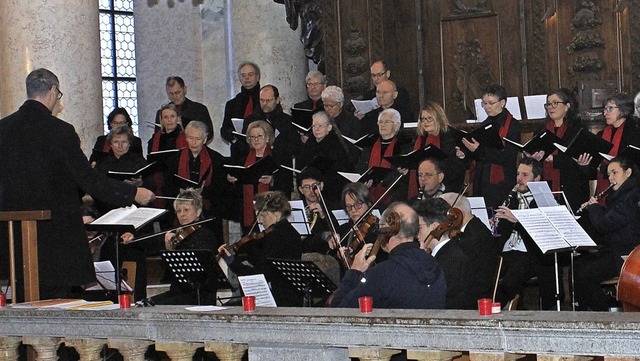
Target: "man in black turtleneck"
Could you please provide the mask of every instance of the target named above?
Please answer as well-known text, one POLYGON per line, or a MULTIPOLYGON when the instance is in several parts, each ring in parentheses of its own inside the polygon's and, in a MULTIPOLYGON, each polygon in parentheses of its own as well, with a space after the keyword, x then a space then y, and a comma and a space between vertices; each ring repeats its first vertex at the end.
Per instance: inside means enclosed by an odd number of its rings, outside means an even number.
MULTIPOLYGON (((259 92, 259 97, 260 107, 251 115, 245 118, 242 133, 245 134, 250 123, 257 120, 263 120, 268 122, 274 129, 276 135, 273 147, 273 158, 279 164, 292 167, 292 158, 300 153, 302 146, 300 139, 297 132, 291 122, 292 120, 291 116, 283 112, 278 88, 272 85, 264 85, 259 92)), ((292 172, 282 170, 276 173, 274 180, 274 189, 282 191, 289 199, 293 186, 293 176, 292 172)), ((249 150, 248 144, 244 141, 242 150, 238 153, 239 159, 245 157, 249 150)))
POLYGON ((260 107, 259 93, 260 89, 260 68, 255 63, 249 62, 243 62, 238 68, 238 76, 241 83, 241 91, 233 98, 226 102, 223 122, 220 131, 221 136, 226 143, 231 144, 231 153, 232 157, 239 157, 246 145, 245 139, 238 140, 231 132, 235 129, 231 118, 244 119, 258 111, 260 107))

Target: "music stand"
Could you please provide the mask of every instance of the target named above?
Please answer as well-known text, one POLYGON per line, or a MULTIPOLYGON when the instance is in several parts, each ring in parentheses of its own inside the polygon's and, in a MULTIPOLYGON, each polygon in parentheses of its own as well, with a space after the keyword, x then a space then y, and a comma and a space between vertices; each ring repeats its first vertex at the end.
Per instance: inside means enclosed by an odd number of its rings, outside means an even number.
POLYGON ((311 307, 313 297, 319 298, 328 296, 338 288, 332 280, 312 261, 293 260, 271 259, 267 259, 271 264, 283 278, 287 280, 294 289, 304 294, 304 306, 311 307))
POLYGON ((231 288, 229 281, 216 261, 212 251, 205 249, 198 249, 194 250, 184 250, 162 251, 161 256, 168 269, 170 270, 179 284, 192 287, 196 290, 198 302, 199 306, 201 303, 200 296, 200 292, 203 286, 210 282, 214 282, 216 289, 223 288, 231 288))

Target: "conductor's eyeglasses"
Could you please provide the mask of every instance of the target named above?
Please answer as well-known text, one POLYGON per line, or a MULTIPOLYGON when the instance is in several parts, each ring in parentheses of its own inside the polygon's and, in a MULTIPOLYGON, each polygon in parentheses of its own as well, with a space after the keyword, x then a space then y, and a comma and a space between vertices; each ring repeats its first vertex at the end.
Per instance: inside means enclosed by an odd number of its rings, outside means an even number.
POLYGON ((56 85, 57 98, 58 100, 62 98, 63 97, 63 93, 61 92, 57 86, 56 85))

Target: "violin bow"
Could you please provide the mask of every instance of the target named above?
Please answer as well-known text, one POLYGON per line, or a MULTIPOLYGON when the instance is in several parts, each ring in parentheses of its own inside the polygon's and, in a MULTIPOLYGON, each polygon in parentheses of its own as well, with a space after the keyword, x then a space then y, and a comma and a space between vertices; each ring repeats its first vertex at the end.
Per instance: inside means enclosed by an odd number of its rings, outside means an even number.
POLYGON ((258 223, 258 218, 261 213, 265 210, 268 204, 272 197, 271 194, 269 194, 265 196, 265 200, 262 206, 256 214, 255 216, 255 220, 250 229, 249 230, 248 234, 251 234, 258 223))
MULTIPOLYGON (((318 186, 318 185, 314 184, 312 189, 316 194, 320 200, 321 207, 325 213, 325 215, 333 233, 332 236, 338 234, 334 224, 331 218, 331 214, 327 206, 323 196, 322 192, 318 186)), ((340 248, 341 242, 338 246, 338 252, 342 259, 343 259, 347 269, 350 269, 349 263, 347 262, 346 257, 341 247, 340 248)))
POLYGON ((159 235, 169 232, 172 232, 177 230, 183 228, 208 222, 214 220, 213 216, 212 218, 209 218, 202 220, 186 224, 175 227, 152 234, 144 236, 139 238, 135 238, 128 242, 126 243, 129 244, 135 243, 137 242, 158 236, 159 235))

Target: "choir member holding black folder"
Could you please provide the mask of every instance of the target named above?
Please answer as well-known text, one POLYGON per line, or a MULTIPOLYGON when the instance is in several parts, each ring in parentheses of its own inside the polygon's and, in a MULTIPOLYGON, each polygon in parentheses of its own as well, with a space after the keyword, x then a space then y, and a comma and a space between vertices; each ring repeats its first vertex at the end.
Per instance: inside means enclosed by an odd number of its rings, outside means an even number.
MULTIPOLYGON (((126 126, 132 129, 133 124, 131 118, 126 109, 122 108, 117 108, 108 114, 107 121, 108 130, 110 131, 115 128, 122 126, 126 126)), ((102 135, 97 138, 91 155, 89 160, 93 168, 101 160, 107 156, 111 150, 111 146, 106 139, 107 135, 102 135)), ((141 138, 134 136, 130 145, 130 151, 143 157, 141 138)))
MULTIPOLYGON (((465 137, 459 140, 459 149, 456 154, 458 158, 466 160, 471 167, 471 161, 475 160, 475 169, 473 175, 473 192, 475 196, 483 196, 488 207, 497 207, 504 201, 515 184, 516 176, 516 161, 519 149, 511 144, 503 145, 500 140, 497 144, 488 140, 495 139, 495 135, 484 139, 473 136, 469 139, 465 137)), ((510 112, 506 109, 507 95, 505 88, 499 85, 493 85, 484 90, 481 104, 488 116, 482 123, 478 129, 485 130, 483 133, 490 135, 496 132, 499 140, 506 137, 516 142, 520 142, 521 136, 521 126, 519 121, 512 116, 510 112)))
MULTIPOLYGON (((464 163, 456 157, 456 145, 455 140, 449 127, 449 121, 442 107, 438 103, 428 102, 421 110, 418 120, 417 135, 413 150, 423 149, 429 145, 439 148, 444 154, 446 161, 443 162, 444 182, 446 189, 457 191, 463 188, 466 169, 464 163)), ((427 156, 417 160, 409 173, 408 197, 409 199, 418 195, 418 188, 417 167, 419 162, 427 156)))
MULTIPOLYGON (((576 211, 585 200, 589 198, 588 172, 582 171, 579 162, 588 157, 584 153, 575 158, 558 150, 554 150, 551 154, 547 154, 548 150, 543 145, 548 143, 540 142, 540 149, 530 150, 524 154, 540 161, 543 160, 543 179, 548 182, 552 191, 563 191, 572 209, 576 211)), ((556 142, 567 147, 570 141, 574 139, 581 130, 586 132, 578 117, 578 104, 573 92, 569 89, 561 88, 547 94, 547 101, 544 105, 547 112, 547 118, 544 125, 535 132, 535 134, 549 134, 544 138, 557 138, 556 142)))

